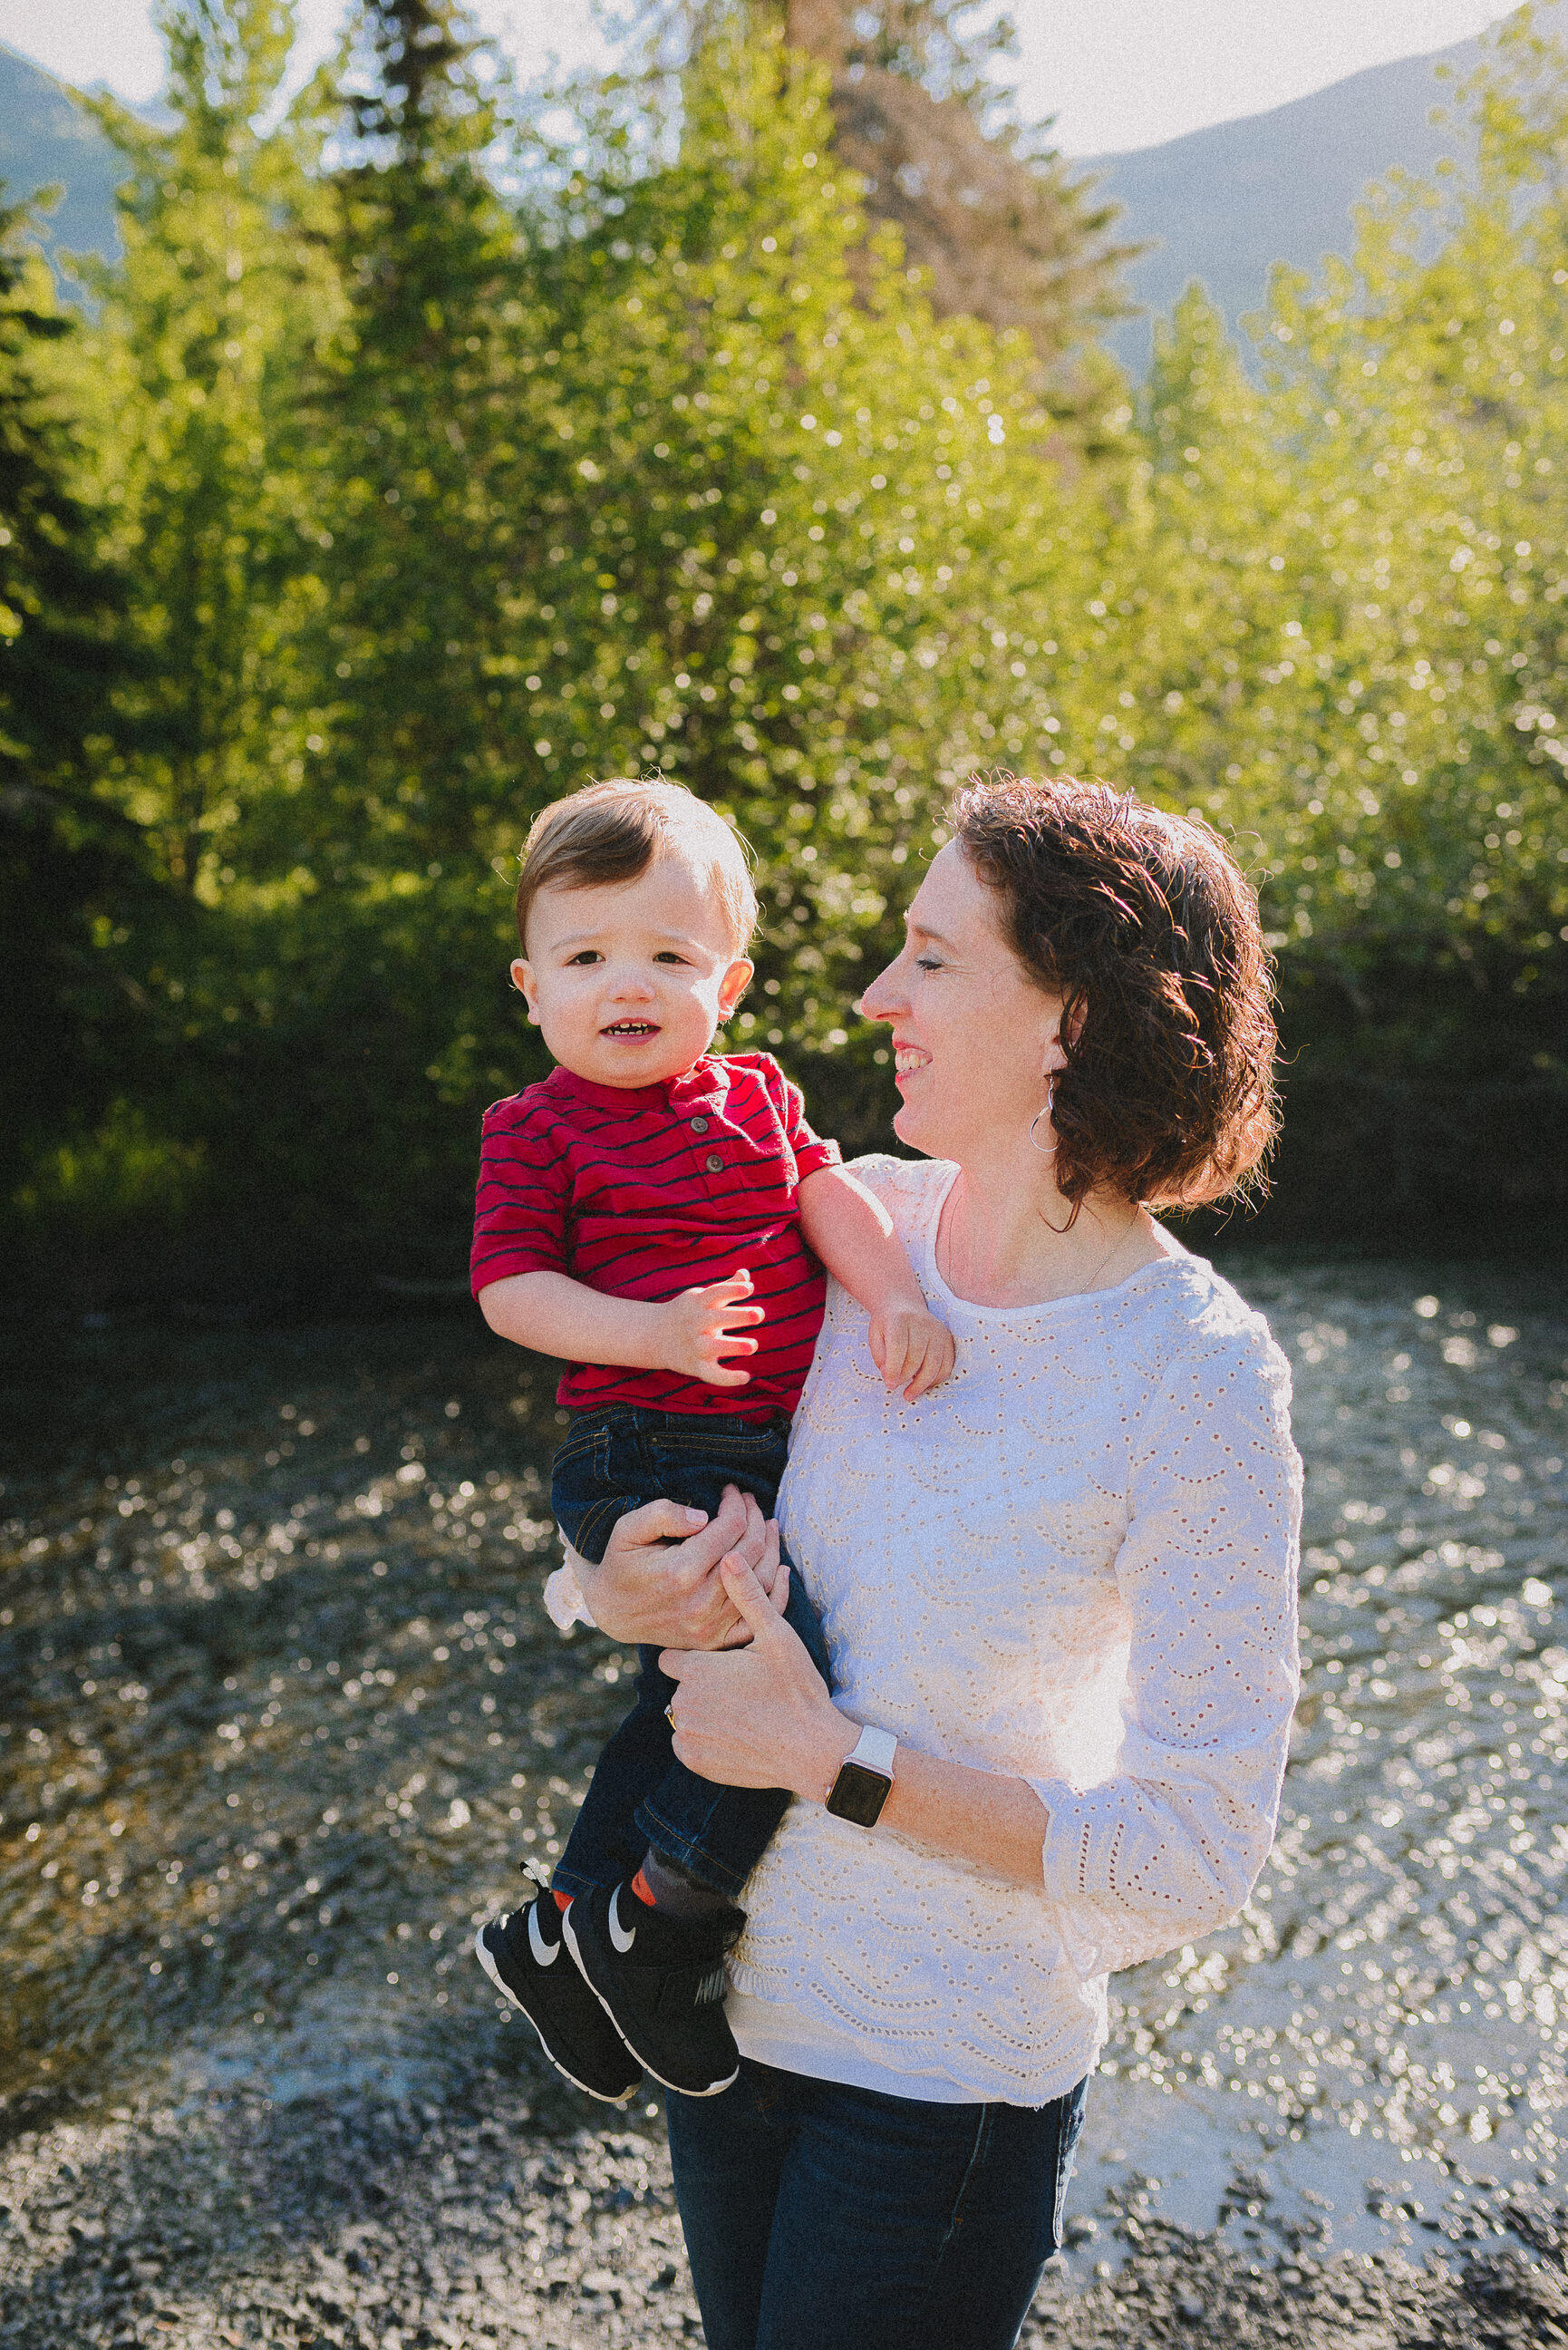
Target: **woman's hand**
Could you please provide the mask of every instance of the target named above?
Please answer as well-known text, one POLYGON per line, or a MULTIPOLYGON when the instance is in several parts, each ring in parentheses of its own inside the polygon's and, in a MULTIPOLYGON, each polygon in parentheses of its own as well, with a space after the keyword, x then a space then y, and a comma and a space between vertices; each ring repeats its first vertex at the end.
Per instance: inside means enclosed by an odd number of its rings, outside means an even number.
POLYGON ((711 1522, 701 1512, 661 1499, 625 1515, 616 1523, 600 1565, 573 1557, 578 1584, 594 1623, 614 1639, 639 1645, 676 1644, 684 1649, 713 1649, 751 1641, 753 1633, 718 1573, 720 1561, 728 1555, 739 1559, 782 1611, 788 1575, 781 1565, 776 1524, 763 1519, 754 1498, 729 1486, 711 1522))
POLYGON ((720 1564, 723 1587, 745 1627, 750 1644, 729 1654, 694 1654, 670 1648, 659 1658, 660 1669, 680 1684, 671 1706, 676 1758, 700 1775, 718 1784, 763 1788, 786 1787, 796 1794, 822 1802, 858 1735, 858 1727, 836 1710, 803 1643, 777 1612, 757 1575, 740 1553, 731 1553, 720 1564))

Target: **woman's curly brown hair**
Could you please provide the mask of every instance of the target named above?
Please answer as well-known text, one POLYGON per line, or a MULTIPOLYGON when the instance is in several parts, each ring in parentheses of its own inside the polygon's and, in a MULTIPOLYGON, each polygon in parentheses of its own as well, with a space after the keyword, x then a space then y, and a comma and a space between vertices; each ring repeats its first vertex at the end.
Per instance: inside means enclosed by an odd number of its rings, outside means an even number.
POLYGON ((1064 778, 1037 783, 1005 775, 975 780, 955 796, 949 821, 978 875, 1002 899, 1003 934, 1032 979, 1064 1000, 1061 1039, 1067 1064, 1054 1080, 1055 1182, 1074 1208, 1101 1185, 1152 1206, 1186 1207, 1262 1190, 1262 1165, 1277 1131, 1272 977, 1254 893, 1221 838, 1204 824, 1158 810, 1106 785, 1064 778))

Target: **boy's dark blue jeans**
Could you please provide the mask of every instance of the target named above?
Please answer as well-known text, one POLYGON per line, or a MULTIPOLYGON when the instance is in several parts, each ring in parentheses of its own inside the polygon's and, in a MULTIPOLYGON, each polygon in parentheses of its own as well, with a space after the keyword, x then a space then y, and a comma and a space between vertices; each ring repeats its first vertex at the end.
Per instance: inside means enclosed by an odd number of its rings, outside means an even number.
MULTIPOLYGON (((789 1801, 788 1791, 723 1787, 699 1776, 676 1761, 666 1711, 678 1685, 658 1669, 659 1648, 641 1648, 635 1703, 604 1750, 552 1884, 571 1895, 620 1881, 639 1867, 649 1846, 711 1890, 733 1899, 775 1832, 789 1801)), ((552 1507, 564 1534, 579 1555, 598 1565, 618 1518, 649 1502, 664 1498, 715 1514, 726 1484, 753 1494, 765 1517, 773 1515, 787 1452, 789 1419, 782 1411, 762 1419, 732 1415, 680 1414, 621 1403, 578 1412, 553 1462, 552 1507)), ((784 1618, 799 1636, 826 1682, 831 1676, 821 1626, 793 1568, 784 1618)))

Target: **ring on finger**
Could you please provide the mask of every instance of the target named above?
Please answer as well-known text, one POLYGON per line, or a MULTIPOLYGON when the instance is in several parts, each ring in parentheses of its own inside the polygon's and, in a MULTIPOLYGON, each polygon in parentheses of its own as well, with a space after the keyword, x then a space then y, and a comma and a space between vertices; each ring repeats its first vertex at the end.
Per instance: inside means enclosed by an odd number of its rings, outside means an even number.
POLYGON ((665 1708, 665 1717, 673 1731, 677 1727, 673 1711, 672 1702, 665 1708))

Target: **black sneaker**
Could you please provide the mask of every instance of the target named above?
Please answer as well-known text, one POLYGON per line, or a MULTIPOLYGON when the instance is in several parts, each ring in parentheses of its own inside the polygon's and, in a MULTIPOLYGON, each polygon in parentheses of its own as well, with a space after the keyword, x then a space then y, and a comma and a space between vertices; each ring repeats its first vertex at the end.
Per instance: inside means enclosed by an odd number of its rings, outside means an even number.
POLYGON ((563 1948, 562 1916, 551 1894, 543 1893, 526 1908, 492 1920, 479 1929, 475 1953, 489 1978, 532 2022, 543 2048, 556 2069, 576 2086, 606 2102, 621 2103, 639 2086, 641 2069, 563 1948))
POLYGON ((712 2095, 728 2087, 739 2073, 739 2053, 723 2012, 727 1988, 722 1959, 738 1939, 745 1919, 742 1912, 731 1907, 701 1918, 674 1918, 646 1905, 625 1884, 576 1898, 563 1919, 563 1936, 584 1978, 631 2054, 666 2087, 692 2096, 712 2095))

